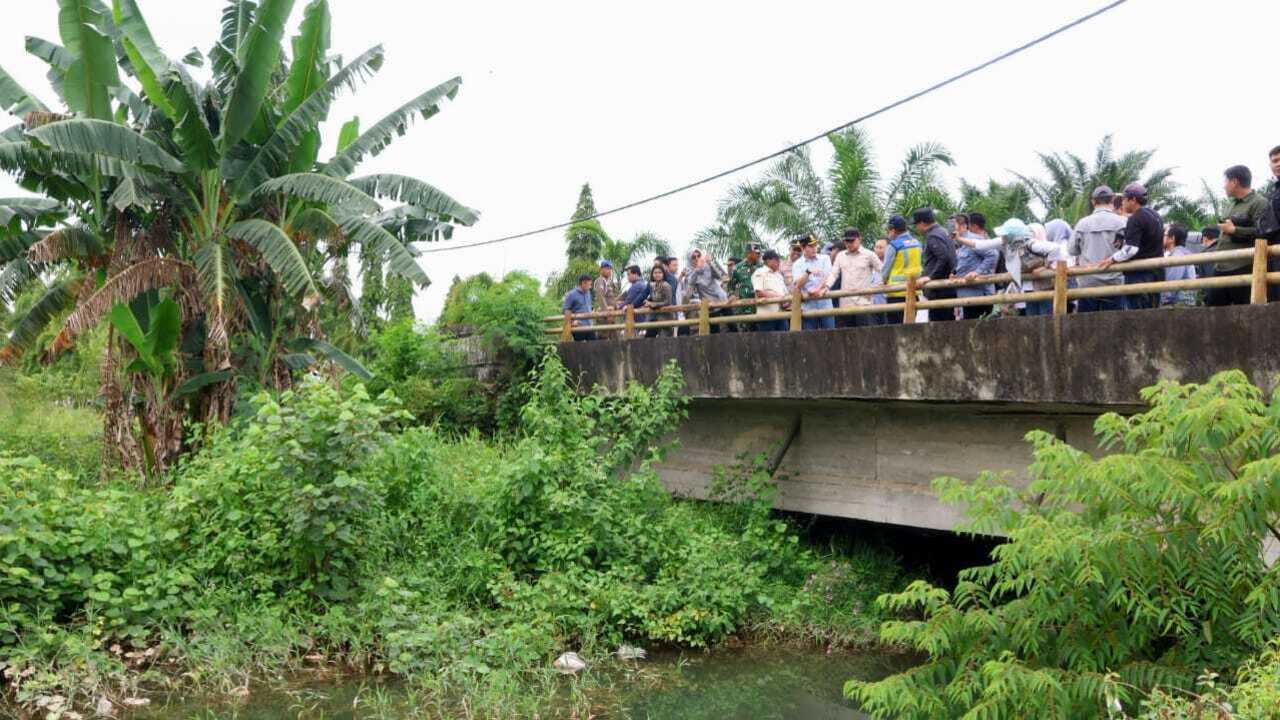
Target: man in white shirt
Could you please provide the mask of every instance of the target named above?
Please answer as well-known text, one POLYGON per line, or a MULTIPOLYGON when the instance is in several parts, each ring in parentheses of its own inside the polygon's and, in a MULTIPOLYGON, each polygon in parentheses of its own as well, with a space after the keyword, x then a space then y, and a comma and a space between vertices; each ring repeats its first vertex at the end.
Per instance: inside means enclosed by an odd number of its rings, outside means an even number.
MULTIPOLYGON (((868 290, 874 287, 876 278, 882 273, 883 262, 874 252, 862 246, 860 233, 855 229, 847 229, 844 234, 845 250, 836 255, 831 273, 824 282, 822 288, 823 293, 829 291, 836 283, 840 283, 841 290, 868 290)), ((873 315, 861 314, 840 317, 837 324, 842 327, 865 327, 874 325, 873 315)), ((839 297, 839 307, 844 308, 873 305, 873 295, 839 297)))
MULTIPOLYGON (((780 269, 781 259, 777 252, 770 250, 763 254, 764 265, 753 273, 752 280, 755 297, 762 299, 784 299, 788 297, 788 289, 786 280, 780 269)), ((788 320, 779 319, 755 323, 758 332, 783 331, 788 330, 788 320)), ((782 302, 761 304, 756 307, 759 314, 782 312, 782 302)))

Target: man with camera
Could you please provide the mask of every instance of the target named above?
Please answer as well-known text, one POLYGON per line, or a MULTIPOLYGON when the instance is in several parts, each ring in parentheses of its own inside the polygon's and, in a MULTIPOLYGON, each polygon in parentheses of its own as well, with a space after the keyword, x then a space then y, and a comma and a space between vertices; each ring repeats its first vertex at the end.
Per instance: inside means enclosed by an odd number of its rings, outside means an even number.
MULTIPOLYGON (((1232 204, 1226 215, 1218 225, 1222 234, 1215 249, 1220 251, 1252 249, 1256 239, 1260 237, 1258 229, 1259 223, 1268 208, 1268 202, 1263 196, 1252 189, 1252 175, 1250 169, 1242 165, 1229 167, 1224 173, 1224 189, 1232 204)), ((1250 303, 1250 287, 1246 285, 1228 288, 1211 288, 1206 294, 1206 304, 1210 306, 1243 305, 1250 303)), ((1251 257, 1216 263, 1215 276, 1250 274, 1252 266, 1251 257)))

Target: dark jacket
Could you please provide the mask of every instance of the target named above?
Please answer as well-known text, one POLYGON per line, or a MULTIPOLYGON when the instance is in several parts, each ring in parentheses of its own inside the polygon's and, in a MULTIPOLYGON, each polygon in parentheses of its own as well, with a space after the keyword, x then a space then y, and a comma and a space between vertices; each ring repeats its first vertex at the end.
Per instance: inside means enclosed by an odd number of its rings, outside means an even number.
POLYGON ((649 297, 650 293, 648 282, 640 281, 631 284, 631 285, 622 299, 623 305, 629 305, 634 308, 640 308, 649 297))
MULTIPOLYGON (((935 223, 925 234, 922 275, 932 280, 948 279, 955 273, 957 258, 955 243, 946 229, 935 223)), ((954 289, 930 290, 926 285, 925 296, 930 299, 943 299, 954 298, 956 294, 954 289)))

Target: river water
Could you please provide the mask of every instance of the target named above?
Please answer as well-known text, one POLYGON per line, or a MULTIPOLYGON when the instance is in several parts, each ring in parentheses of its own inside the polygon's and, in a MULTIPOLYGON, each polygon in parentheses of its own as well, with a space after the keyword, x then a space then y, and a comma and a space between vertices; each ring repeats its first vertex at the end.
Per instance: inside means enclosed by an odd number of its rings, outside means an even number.
MULTIPOLYGON (((901 656, 870 651, 833 653, 769 648, 749 648, 708 652, 665 653, 641 662, 649 679, 629 687, 624 676, 615 677, 613 690, 622 709, 594 717, 654 720, 853 720, 867 717, 841 696, 843 684, 848 679, 875 680, 907 667, 910 660, 901 656)), ((300 681, 273 689, 257 689, 242 703, 181 698, 132 716, 141 720, 176 720, 190 718, 234 718, 238 720, 278 720, 285 717, 312 720, 360 720, 374 716, 361 710, 360 696, 371 688, 368 680, 300 681)), ((381 685, 378 694, 395 696, 396 685, 381 685)), ((383 710, 376 717, 388 718, 383 710)))

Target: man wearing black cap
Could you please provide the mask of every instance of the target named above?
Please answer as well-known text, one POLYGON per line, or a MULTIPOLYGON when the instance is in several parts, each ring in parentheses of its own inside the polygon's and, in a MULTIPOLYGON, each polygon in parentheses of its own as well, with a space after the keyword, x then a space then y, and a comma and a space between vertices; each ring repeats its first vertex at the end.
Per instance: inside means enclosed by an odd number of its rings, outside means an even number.
MULTIPOLYGON (((1125 186, 1123 193, 1123 207, 1128 216, 1124 236, 1124 245, 1110 257, 1098 264, 1099 268, 1106 269, 1114 263, 1163 257, 1164 233, 1163 221, 1158 214, 1147 206, 1149 200, 1147 189, 1142 184, 1135 182, 1125 186)), ((1159 293, 1148 292, 1123 296, 1123 307, 1127 310, 1158 308, 1159 304, 1159 293)), ((1123 272, 1124 285, 1157 282, 1163 279, 1163 270, 1132 270, 1123 272)))
MULTIPOLYGON (((828 310, 833 307, 831 299, 825 296, 824 284, 831 272, 831 262, 828 256, 820 254, 816 237, 810 234, 802 246, 803 257, 794 263, 792 269, 792 287, 801 291, 804 298, 802 305, 802 311, 815 311, 828 310)), ((835 324, 833 315, 814 318, 803 318, 803 329, 808 330, 834 330, 835 324)))
MULTIPOLYGON (((862 245, 860 231, 850 228, 844 232, 844 250, 838 253, 834 261, 832 274, 827 279, 825 289, 829 291, 839 288, 846 290, 868 290, 874 287, 875 283, 874 279, 883 271, 883 263, 875 253, 862 245)), ((838 317, 837 325, 841 327, 866 327, 878 324, 873 319, 875 315, 859 314, 838 317)), ((869 306, 873 303, 873 296, 869 295, 841 297, 838 304, 842 308, 869 306)))
MULTIPOLYGON (((755 298, 755 292, 752 281, 752 275, 763 266, 761 260, 761 248, 759 244, 752 243, 748 245, 745 260, 735 264, 728 281, 727 289, 730 299, 745 300, 755 298)), ((755 308, 750 306, 734 308, 733 313, 737 315, 749 315, 755 313, 755 308)), ((734 325, 727 326, 732 331, 748 332, 754 330, 755 326, 751 324, 744 324, 740 326, 734 325)))
MULTIPOLYGON (((910 234, 906 218, 900 215, 893 215, 887 224, 888 243, 883 261, 884 285, 900 285, 907 282, 910 276, 918 277, 921 273, 921 260, 922 250, 920 242, 910 234)), ((900 290, 886 293, 886 300, 888 304, 906 303, 906 292, 900 290)), ((890 312, 885 315, 884 324, 902 324, 904 320, 903 314, 899 312, 890 312)))
MULTIPOLYGON (((943 300, 956 298, 956 292, 954 288, 930 290, 927 286, 928 282, 948 279, 954 274, 957 257, 955 243, 950 234, 937 223, 934 211, 928 207, 913 211, 913 222, 917 231, 924 239, 922 279, 926 286, 923 292, 927 300, 943 300)), ((929 309, 929 322, 951 321, 955 319, 955 308, 929 309)))

